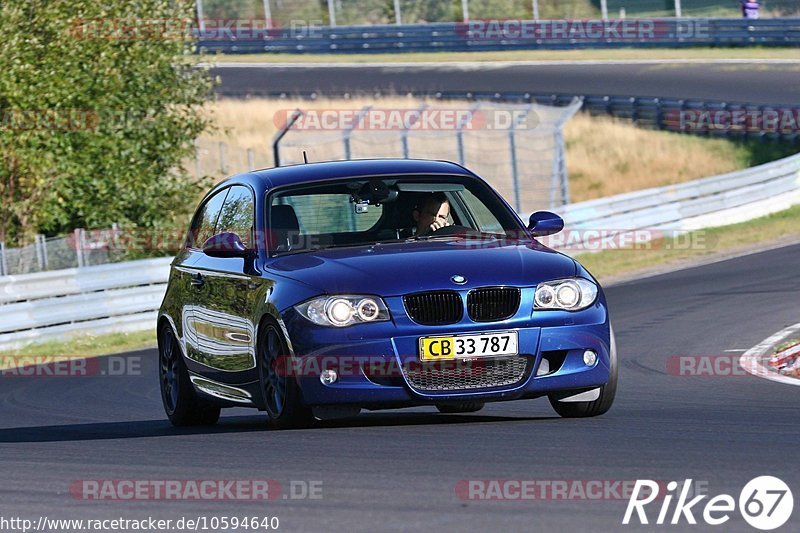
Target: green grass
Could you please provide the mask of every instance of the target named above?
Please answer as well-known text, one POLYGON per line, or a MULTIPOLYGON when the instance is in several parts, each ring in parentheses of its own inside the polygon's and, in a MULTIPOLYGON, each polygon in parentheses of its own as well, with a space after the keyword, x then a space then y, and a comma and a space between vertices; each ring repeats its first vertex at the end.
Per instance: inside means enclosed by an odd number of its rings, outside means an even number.
MULTIPOLYGON (((89 357, 131 351, 156 346, 155 330, 149 331, 129 333, 117 333, 102 335, 77 335, 69 340, 59 341, 52 341, 31 344, 17 350, 12 350, 4 355, 4 358, 19 358, 22 363, 29 357, 46 357, 55 359, 66 359, 82 357, 89 357)), ((4 361, 0 366, 8 362, 4 361)))
POLYGON ((800 343, 800 338, 790 339, 779 344, 774 347, 773 353, 778 353, 788 348, 800 343))
POLYGON ((371 63, 377 64, 405 62, 448 62, 545 61, 584 60, 649 60, 664 59, 668 60, 691 59, 741 59, 752 60, 771 59, 800 60, 800 55, 796 47, 776 48, 753 47, 715 48, 691 48, 633 49, 635 48, 588 50, 581 49, 565 50, 547 50, 476 52, 382 53, 374 54, 276 54, 272 53, 246 54, 227 54, 208 55, 202 59, 211 61, 231 63, 244 62, 275 63, 371 63))
POLYGON ((678 239, 665 239, 652 242, 650 246, 643 249, 620 249, 581 254, 578 259, 592 274, 602 281, 638 273, 643 273, 657 268, 691 262, 746 250, 751 248, 794 238, 800 238, 800 205, 786 210, 747 222, 695 231, 678 239))

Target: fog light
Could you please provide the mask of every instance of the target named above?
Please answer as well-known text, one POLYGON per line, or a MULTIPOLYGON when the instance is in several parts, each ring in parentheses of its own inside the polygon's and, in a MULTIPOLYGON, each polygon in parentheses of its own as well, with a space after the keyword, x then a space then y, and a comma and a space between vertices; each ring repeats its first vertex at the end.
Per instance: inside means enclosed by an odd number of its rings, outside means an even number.
POLYGON ((331 385, 338 380, 338 375, 336 371, 331 369, 327 369, 322 371, 320 376, 320 380, 323 385, 331 385))
POLYGON ((597 357, 597 353, 592 350, 586 350, 583 355, 583 357, 584 363, 588 366, 592 366, 596 363, 597 357))

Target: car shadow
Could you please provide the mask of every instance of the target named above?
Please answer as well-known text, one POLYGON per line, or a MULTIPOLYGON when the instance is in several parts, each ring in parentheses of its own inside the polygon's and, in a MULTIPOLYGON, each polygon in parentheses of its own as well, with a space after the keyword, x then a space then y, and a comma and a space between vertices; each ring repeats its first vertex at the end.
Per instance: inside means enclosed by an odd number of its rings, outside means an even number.
MULTIPOLYGON (((220 434, 272 431, 266 423, 266 416, 231 416, 221 418, 218 424, 214 426, 183 428, 174 427, 166 420, 148 420, 55 425, 6 428, 0 428, 0 443, 66 442, 174 436, 179 435, 220 434)), ((291 431, 308 431, 343 428, 390 427, 424 425, 481 424, 488 423, 533 421, 559 419, 557 416, 518 417, 468 414, 402 413, 363 413, 356 417, 333 420, 317 421, 310 427, 291 431)))

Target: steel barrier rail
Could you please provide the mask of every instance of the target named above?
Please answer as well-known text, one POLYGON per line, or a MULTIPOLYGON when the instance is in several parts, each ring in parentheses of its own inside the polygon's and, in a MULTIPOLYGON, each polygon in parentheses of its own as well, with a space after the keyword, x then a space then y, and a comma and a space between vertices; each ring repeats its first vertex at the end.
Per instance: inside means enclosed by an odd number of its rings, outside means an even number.
POLYGON ((15 348, 32 341, 57 340, 75 333, 97 334, 154 329, 156 312, 163 298, 172 258, 158 258, 103 265, 0 277, 0 349, 15 348))
MULTIPOLYGON (((560 106, 570 105, 576 97, 583 100, 582 111, 595 115, 608 115, 628 120, 641 127, 703 136, 738 139, 777 140, 800 143, 800 104, 759 104, 742 102, 617 95, 605 95, 562 93, 504 92, 476 91, 423 91, 409 94, 419 98, 435 98, 445 100, 458 100, 504 102, 514 103, 521 102, 560 106), (745 120, 740 124, 732 124, 734 113, 742 113, 745 120), (774 121, 764 120, 771 114, 774 121)), ((339 92, 322 93, 312 90, 287 93, 278 91, 258 91, 257 96, 280 98, 294 97, 314 99, 323 96, 348 99, 359 93, 339 92)), ((230 96, 254 96, 247 94, 226 94, 230 96)), ((381 96, 370 91, 370 97, 381 96)), ((393 96, 392 92, 384 96, 393 96)))
MULTIPOLYGON (((740 171, 679 184, 632 192, 605 198, 570 204, 556 210, 565 220, 565 226, 573 230, 602 230, 614 235, 641 230, 666 230, 682 232, 750 220, 800 204, 800 154, 785 159, 740 171)), ((589 233, 571 241, 570 245, 586 244, 597 237, 589 233)))
POLYGON ((581 20, 525 21, 472 21, 465 23, 440 23, 405 25, 345 26, 330 27, 261 29, 248 28, 243 31, 212 28, 203 33, 195 31, 200 51, 215 53, 256 53, 260 52, 302 54, 416 52, 451 51, 455 52, 546 49, 649 47, 732 46, 800 46, 800 18, 785 18, 750 20, 738 19, 664 18, 660 19, 627 19, 623 21, 581 20))
MULTIPOLYGON (((96 334, 154 329, 156 314, 166 288, 171 258, 159 258, 14 276, 0 277, 0 294, 4 303, 0 305, 0 349, 10 349, 32 341, 61 339, 75 333, 96 334)), ((644 229, 686 231, 750 220, 800 203, 800 154, 785 159, 741 171, 680 184, 639 191, 567 205, 560 209, 568 230, 604 230, 620 233, 644 229)))

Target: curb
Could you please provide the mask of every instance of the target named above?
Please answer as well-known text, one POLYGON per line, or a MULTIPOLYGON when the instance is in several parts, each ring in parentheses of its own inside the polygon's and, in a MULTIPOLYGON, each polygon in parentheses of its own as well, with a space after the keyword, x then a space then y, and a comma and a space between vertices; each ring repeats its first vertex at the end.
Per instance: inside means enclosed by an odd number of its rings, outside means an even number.
POLYGON ((800 332, 800 323, 796 323, 781 330, 769 337, 750 349, 741 356, 740 360, 740 364, 745 371, 755 376, 782 383, 796 386, 800 385, 800 379, 779 374, 768 365, 768 361, 771 356, 771 352, 774 346, 786 339, 800 332))

